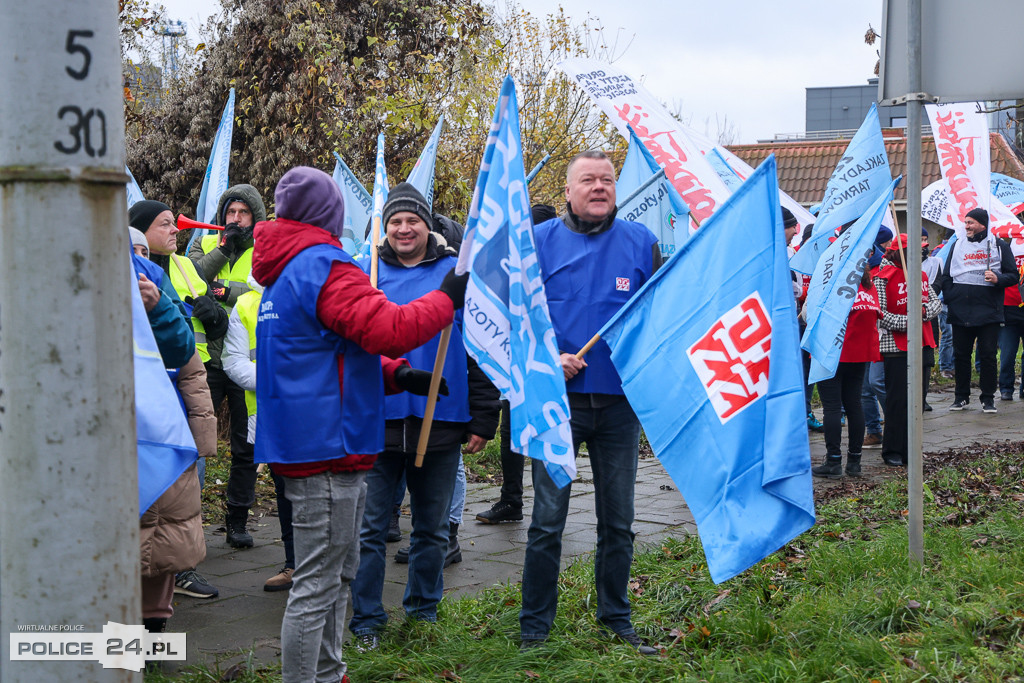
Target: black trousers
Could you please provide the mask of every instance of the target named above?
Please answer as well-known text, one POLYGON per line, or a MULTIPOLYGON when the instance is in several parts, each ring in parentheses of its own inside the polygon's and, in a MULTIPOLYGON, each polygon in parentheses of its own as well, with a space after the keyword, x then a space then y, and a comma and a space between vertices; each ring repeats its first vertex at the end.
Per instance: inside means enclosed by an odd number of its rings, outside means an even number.
POLYGON ((243 389, 229 379, 222 369, 206 363, 207 377, 214 409, 216 412, 225 398, 228 402, 230 421, 230 438, 231 464, 226 493, 229 521, 244 523, 249 510, 255 502, 255 483, 257 478, 253 447, 247 440, 248 418, 243 389))
POLYGON ((841 456, 842 413, 845 408, 848 428, 848 453, 861 454, 865 430, 865 422, 861 397, 864 375, 868 364, 839 362, 835 377, 817 383, 818 392, 822 403, 826 454, 830 456, 841 456))
POLYGON ((969 400, 971 391, 971 354, 977 341, 980 381, 980 399, 983 404, 993 401, 997 385, 997 369, 996 354, 1001 323, 991 323, 986 325, 968 327, 953 325, 953 340, 955 383, 955 401, 969 400))
POLYGON ((500 449, 503 480, 501 491, 500 501, 510 504, 514 507, 521 508, 523 504, 523 476, 525 460, 524 456, 511 450, 510 423, 510 405, 508 401, 502 400, 500 431, 500 449))
POLYGON ((907 352, 883 354, 883 364, 885 376, 885 388, 886 392, 884 409, 885 419, 882 442, 882 457, 886 460, 899 460, 905 465, 908 461, 909 439, 907 418, 908 404, 908 385, 907 352))

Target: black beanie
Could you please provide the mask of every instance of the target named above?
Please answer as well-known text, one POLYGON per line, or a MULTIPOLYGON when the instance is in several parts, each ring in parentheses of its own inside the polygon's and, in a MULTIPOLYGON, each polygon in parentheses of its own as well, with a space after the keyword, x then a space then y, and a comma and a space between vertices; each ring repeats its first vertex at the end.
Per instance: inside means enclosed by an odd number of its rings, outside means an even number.
POLYGON ((410 212, 419 216, 431 230, 433 225, 430 208, 422 194, 408 182, 402 182, 390 190, 382 211, 382 232, 386 233, 389 219, 398 212, 410 212))
POLYGON ((143 233, 146 233, 158 215, 166 211, 171 211, 170 207, 162 202, 151 200, 142 200, 132 205, 129 209, 129 225, 137 229, 143 233))
POLYGON ((536 204, 531 207, 531 217, 532 221, 535 226, 546 221, 556 217, 557 213, 554 207, 550 205, 540 204, 536 204))
POLYGON ((785 207, 781 207, 781 210, 784 227, 788 229, 797 225, 798 221, 794 215, 789 209, 785 207))
POLYGON ((983 227, 987 229, 989 224, 989 216, 987 211, 981 208, 974 208, 965 215, 965 219, 969 217, 980 223, 983 227))

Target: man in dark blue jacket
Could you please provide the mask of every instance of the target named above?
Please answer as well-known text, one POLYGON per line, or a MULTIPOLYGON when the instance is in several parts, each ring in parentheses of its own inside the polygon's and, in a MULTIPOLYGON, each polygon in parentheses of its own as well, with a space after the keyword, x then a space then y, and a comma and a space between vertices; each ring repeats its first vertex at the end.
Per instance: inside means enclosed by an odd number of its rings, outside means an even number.
MULTIPOLYGON (((598 537, 595 564, 598 621, 615 635, 644 654, 654 655, 658 651, 642 643, 633 626, 627 589, 633 553, 634 486, 637 471, 640 425, 622 390, 621 381, 611 361, 609 346, 600 340, 582 360, 574 355, 652 275, 661 261, 656 237, 641 224, 615 219, 615 170, 604 152, 592 151, 575 156, 567 169, 566 214, 536 226, 537 251, 568 392, 574 450, 586 441, 594 481, 598 537)), ((567 516, 571 485, 559 489, 540 462, 532 461, 532 478, 535 498, 525 557, 520 621, 522 649, 540 645, 548 637, 557 609, 557 583, 560 567, 561 539, 567 516)))

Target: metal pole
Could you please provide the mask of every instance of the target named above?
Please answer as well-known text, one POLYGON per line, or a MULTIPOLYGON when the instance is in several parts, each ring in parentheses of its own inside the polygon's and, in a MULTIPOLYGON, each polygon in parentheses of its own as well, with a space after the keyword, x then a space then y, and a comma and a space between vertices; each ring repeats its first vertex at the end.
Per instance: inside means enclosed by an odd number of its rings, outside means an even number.
POLYGON ((923 469, 922 454, 923 432, 922 413, 923 407, 922 384, 922 292, 917 284, 921 271, 921 176, 922 160, 921 125, 923 102, 915 96, 922 91, 921 72, 921 0, 908 0, 908 53, 909 89, 913 96, 908 100, 907 217, 908 251, 907 258, 908 290, 908 417, 908 543, 911 566, 923 566, 923 469))
POLYGON ((86 661, 10 661, 10 634, 28 626, 81 626, 84 633, 100 633, 107 622, 140 623, 137 470, 133 390, 129 250, 126 222, 124 131, 117 8, 110 0, 0 0, 0 108, 0 358, 0 677, 5 683, 51 681, 141 681, 139 674, 86 661))

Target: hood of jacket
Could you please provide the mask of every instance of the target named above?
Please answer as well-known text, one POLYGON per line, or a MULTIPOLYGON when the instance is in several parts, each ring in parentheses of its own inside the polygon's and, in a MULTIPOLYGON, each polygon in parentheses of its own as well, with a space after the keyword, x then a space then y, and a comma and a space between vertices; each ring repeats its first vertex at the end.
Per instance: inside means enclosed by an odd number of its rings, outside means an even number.
POLYGON ((252 277, 265 287, 272 285, 290 261, 305 249, 320 244, 329 244, 342 248, 339 239, 325 230, 315 226, 285 219, 257 223, 254 233, 255 243, 253 251, 252 277))
POLYGON ((225 225, 224 218, 225 210, 229 201, 236 200, 242 201, 249 207, 253 214, 254 225, 267 220, 267 212, 263 201, 256 188, 248 184, 240 184, 228 188, 220 197, 214 224, 221 226, 225 225))

